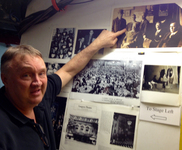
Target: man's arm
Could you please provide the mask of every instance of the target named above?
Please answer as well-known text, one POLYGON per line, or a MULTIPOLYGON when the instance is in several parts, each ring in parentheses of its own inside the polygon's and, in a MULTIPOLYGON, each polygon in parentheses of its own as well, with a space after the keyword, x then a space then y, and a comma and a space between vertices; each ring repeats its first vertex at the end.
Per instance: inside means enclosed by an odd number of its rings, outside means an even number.
POLYGON ((60 69, 56 72, 55 73, 61 78, 62 82, 62 87, 63 87, 79 72, 84 68, 97 51, 101 49, 102 48, 108 48, 114 46, 117 41, 117 36, 121 35, 122 34, 127 30, 124 29, 115 33, 111 32, 107 30, 103 30, 99 36, 87 47, 79 53, 76 55, 67 63, 60 69))

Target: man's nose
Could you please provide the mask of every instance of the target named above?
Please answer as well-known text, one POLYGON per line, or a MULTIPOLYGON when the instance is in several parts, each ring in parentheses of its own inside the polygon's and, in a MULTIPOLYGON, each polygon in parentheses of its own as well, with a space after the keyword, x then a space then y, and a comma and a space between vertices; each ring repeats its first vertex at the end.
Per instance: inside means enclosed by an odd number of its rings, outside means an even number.
POLYGON ((32 85, 40 86, 42 83, 39 76, 37 75, 35 75, 33 79, 32 85))

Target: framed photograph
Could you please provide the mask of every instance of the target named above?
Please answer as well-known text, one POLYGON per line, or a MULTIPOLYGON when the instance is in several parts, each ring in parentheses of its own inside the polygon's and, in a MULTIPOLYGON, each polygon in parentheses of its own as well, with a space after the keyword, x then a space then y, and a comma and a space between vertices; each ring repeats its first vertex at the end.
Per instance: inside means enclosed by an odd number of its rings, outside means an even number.
MULTIPOLYGON (((93 42, 98 36, 102 31, 104 29, 78 29, 76 41, 75 51, 74 54, 76 54, 83 50, 85 48, 93 42)), ((103 54, 104 49, 102 49, 98 51, 98 54, 103 54)))
POLYGON ((124 16, 126 17, 130 17, 131 15, 131 11, 129 10, 124 10, 124 16))
POLYGON ((181 17, 180 17, 182 14, 181 7, 174 3, 169 3, 171 4, 166 3, 168 4, 146 5, 142 6, 126 7, 119 7, 113 8, 113 12, 111 22, 111 31, 116 32, 126 28, 127 30, 124 34, 118 37, 118 40, 115 46, 115 48, 124 48, 122 49, 131 48, 148 48, 171 47, 181 47, 182 45, 182 37, 180 36, 182 32, 182 28, 181 17))
POLYGON ((71 59, 73 50, 74 39, 75 33, 75 29, 73 28, 55 28, 53 31, 52 39, 50 47, 49 58, 66 59, 71 59))
POLYGON ((51 109, 51 115, 53 127, 55 135, 56 143, 56 148, 59 149, 60 142, 61 138, 62 129, 63 125, 64 115, 66 106, 67 98, 61 97, 57 97, 54 103, 52 104, 51 109))
POLYGON ((110 144, 111 144, 115 145, 129 148, 133 148, 134 141, 135 129, 136 120, 136 116, 133 115, 117 113, 115 112, 113 116, 112 128, 110 140, 110 144))
POLYGON ((72 90, 71 88, 70 98, 75 99, 83 99, 89 101, 94 101, 106 103, 126 105, 134 105, 138 106, 140 101, 140 95, 142 80, 142 76, 143 64, 139 56, 134 53, 127 53, 121 55, 116 53, 117 54, 110 54, 106 55, 104 59, 97 59, 95 58, 90 61, 81 72, 76 75, 73 79, 72 90), (109 59, 105 58, 108 57, 109 59))

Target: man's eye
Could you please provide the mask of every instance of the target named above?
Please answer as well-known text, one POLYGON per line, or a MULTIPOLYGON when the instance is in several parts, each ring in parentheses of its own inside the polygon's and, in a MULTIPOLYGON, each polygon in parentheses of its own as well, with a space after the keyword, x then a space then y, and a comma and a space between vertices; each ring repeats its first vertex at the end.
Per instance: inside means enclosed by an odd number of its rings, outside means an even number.
POLYGON ((41 72, 40 74, 39 72, 39 76, 43 77, 47 74, 45 72, 41 72))
POLYGON ((29 78, 31 76, 28 74, 23 74, 22 77, 25 78, 29 78))

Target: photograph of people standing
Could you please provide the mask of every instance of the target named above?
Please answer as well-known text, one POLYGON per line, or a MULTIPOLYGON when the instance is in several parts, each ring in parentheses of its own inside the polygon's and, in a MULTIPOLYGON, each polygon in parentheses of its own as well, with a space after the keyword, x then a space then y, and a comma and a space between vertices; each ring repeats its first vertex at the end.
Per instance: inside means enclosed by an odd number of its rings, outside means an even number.
POLYGON ((118 39, 117 45, 114 46, 114 48, 153 48, 164 47, 162 48, 169 47, 182 47, 182 36, 180 36, 182 32, 182 22, 181 18, 182 14, 182 10, 181 7, 174 3, 170 3, 168 4, 146 5, 142 6, 124 7, 113 8, 113 15, 111 21, 112 25, 111 26, 111 30, 114 32, 121 30, 126 27, 126 31, 125 34, 121 35, 118 39))
MULTIPOLYGON (((122 9, 118 11, 117 17, 113 20, 112 27, 112 31, 115 32, 119 31, 125 28, 126 28, 126 21, 123 17, 124 12, 123 11, 122 9)), ((117 47, 117 48, 121 48, 120 47, 122 43, 122 41, 125 36, 125 34, 124 34, 120 36, 118 36, 117 47)))

